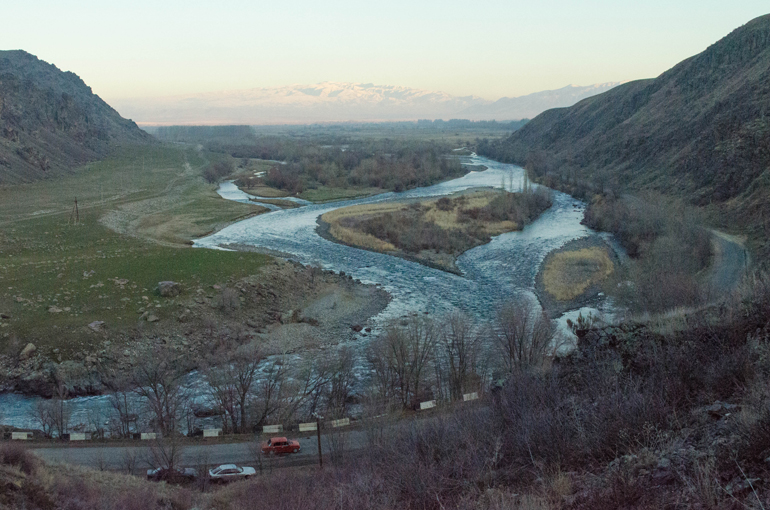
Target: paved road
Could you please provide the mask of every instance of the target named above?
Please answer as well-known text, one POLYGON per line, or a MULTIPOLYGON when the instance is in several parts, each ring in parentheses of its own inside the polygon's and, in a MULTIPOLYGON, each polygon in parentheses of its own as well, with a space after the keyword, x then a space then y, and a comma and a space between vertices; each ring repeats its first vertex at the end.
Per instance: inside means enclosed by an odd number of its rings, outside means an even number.
POLYGON ((749 266, 750 262, 748 252, 740 239, 720 231, 712 230, 712 243, 714 250, 714 258, 711 270, 710 280, 712 289, 717 293, 716 297, 720 297, 735 290, 749 266))
MULTIPOLYGON (((152 447, 146 445, 126 446, 107 446, 39 447, 31 446, 38 457, 48 462, 61 462, 114 471, 126 471, 130 459, 134 459, 135 472, 140 473, 147 468, 156 466, 152 447)), ((254 441, 245 443, 218 443, 203 445, 184 445, 181 454, 181 465, 185 467, 213 466, 228 463, 257 467, 259 456, 254 453, 258 446, 254 441)), ((306 438, 300 438, 301 449, 300 453, 281 457, 263 459, 263 466, 267 468, 309 465, 318 462, 317 438, 313 436, 306 438)), ((344 433, 344 447, 346 451, 362 448, 366 443, 366 432, 359 430, 351 430, 344 433)), ((322 435, 322 449, 326 458, 331 448, 328 435, 322 435)))

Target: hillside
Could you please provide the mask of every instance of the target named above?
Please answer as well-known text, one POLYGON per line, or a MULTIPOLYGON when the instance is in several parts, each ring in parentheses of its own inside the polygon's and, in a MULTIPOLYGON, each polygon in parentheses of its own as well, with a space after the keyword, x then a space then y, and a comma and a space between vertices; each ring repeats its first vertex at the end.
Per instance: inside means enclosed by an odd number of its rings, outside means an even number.
POLYGON ((657 78, 626 83, 603 94, 586 99, 569 108, 551 110, 542 114, 500 144, 481 144, 480 152, 505 161, 528 165, 534 176, 544 182, 584 195, 604 191, 653 190, 686 198, 696 205, 712 205, 727 224, 737 219, 760 244, 765 243, 765 223, 770 217, 770 122, 765 116, 770 110, 770 14, 747 23, 701 53, 682 62, 657 78))
POLYGON ((139 129, 134 122, 123 118, 97 95, 73 72, 64 72, 24 51, 0 51, 0 183, 16 183, 29 181, 63 173, 85 162, 103 157, 111 144, 150 141, 150 137, 139 129))

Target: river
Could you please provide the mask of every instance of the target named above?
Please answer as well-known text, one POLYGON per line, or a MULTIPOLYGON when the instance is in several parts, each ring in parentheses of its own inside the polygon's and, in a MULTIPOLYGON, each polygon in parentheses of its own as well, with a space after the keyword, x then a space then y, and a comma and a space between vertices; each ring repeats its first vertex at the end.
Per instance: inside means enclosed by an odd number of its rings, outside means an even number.
MULTIPOLYGON (((468 163, 488 167, 485 171, 471 172, 462 177, 431 186, 398 193, 387 193, 366 198, 280 210, 246 219, 195 242, 195 247, 224 248, 234 245, 247 246, 272 252, 279 252, 301 263, 319 265, 326 269, 344 272, 365 283, 379 284, 393 296, 391 303, 378 319, 381 323, 404 314, 417 311, 440 315, 454 309, 460 309, 481 321, 490 320, 504 302, 518 298, 534 299, 535 276, 546 255, 569 241, 590 235, 592 231, 581 223, 586 205, 566 194, 553 191, 554 205, 522 231, 506 233, 493 238, 490 243, 469 250, 458 258, 457 265, 464 275, 459 276, 399 258, 346 246, 328 241, 315 233, 319 215, 342 207, 445 195, 475 187, 504 187, 510 191, 520 191, 525 174, 521 167, 474 156, 466 159, 468 163)), ((249 197, 230 184, 221 188, 220 194, 228 199, 246 201, 249 197)))
MULTIPOLYGON (((380 327, 391 319, 413 312, 426 312, 436 317, 458 308, 481 322, 491 320, 502 304, 513 299, 537 300, 534 293, 535 278, 541 264, 548 253, 571 241, 595 233, 580 223, 585 209, 585 204, 564 193, 553 191, 553 206, 522 231, 506 233, 493 238, 490 243, 469 250, 458 258, 457 265, 464 275, 459 276, 399 258, 337 244, 322 238, 315 232, 319 215, 341 207, 445 195, 475 187, 504 187, 509 191, 520 191, 524 178, 523 168, 476 156, 466 157, 466 163, 488 167, 483 171, 473 171, 462 177, 431 186, 398 193, 387 193, 366 198, 280 210, 270 204, 264 204, 272 211, 236 223, 195 242, 197 248, 230 249, 234 244, 281 254, 304 264, 319 265, 326 269, 344 272, 365 283, 380 285, 394 297, 389 305, 375 320, 380 327)), ((25 428, 35 427, 31 414, 38 399, 12 394, 0 395, 0 423, 25 428)), ((108 397, 98 396, 71 399, 68 403, 73 424, 103 424, 109 414, 108 397)), ((224 198, 243 202, 258 200, 242 192, 232 183, 223 183, 218 193, 224 198)), ((566 331, 565 320, 594 309, 582 309, 566 313, 557 320, 561 329, 566 331)), ((193 373, 189 383, 192 388, 201 388, 193 373)), ((375 327, 372 337, 376 337, 379 327, 375 327)))

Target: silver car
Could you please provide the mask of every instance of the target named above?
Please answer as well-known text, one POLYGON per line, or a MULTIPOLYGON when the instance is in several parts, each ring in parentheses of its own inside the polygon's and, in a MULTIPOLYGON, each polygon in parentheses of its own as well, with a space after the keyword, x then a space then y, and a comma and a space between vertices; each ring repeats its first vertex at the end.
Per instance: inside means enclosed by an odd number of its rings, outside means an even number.
POLYGON ((254 468, 245 466, 243 467, 239 467, 234 464, 225 464, 209 470, 209 475, 212 481, 220 481, 225 482, 233 480, 247 479, 251 476, 257 474, 254 468))

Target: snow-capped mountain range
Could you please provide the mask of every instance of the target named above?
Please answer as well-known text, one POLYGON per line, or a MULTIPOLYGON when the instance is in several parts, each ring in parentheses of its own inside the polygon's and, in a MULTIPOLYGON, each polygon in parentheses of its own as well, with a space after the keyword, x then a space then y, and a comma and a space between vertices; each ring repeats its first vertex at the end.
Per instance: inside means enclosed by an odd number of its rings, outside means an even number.
POLYGON ((382 86, 373 84, 326 82, 313 85, 301 85, 154 98, 114 99, 110 103, 125 117, 130 118, 141 124, 260 124, 365 121, 385 121, 460 118, 474 120, 517 120, 533 117, 549 108, 571 106, 580 100, 610 89, 619 83, 608 83, 583 87, 571 85, 557 90, 540 92, 521 97, 503 98, 493 102, 474 96, 457 97, 445 93, 397 86, 382 86))

